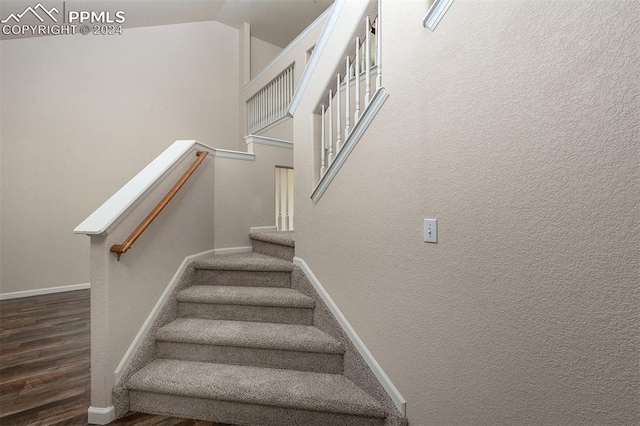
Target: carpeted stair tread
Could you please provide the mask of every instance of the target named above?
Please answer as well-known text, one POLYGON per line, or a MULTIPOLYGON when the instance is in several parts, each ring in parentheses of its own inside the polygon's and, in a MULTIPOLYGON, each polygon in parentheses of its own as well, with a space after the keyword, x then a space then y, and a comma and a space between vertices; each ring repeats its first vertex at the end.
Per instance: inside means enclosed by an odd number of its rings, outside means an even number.
POLYGON ((193 262, 193 266, 197 269, 244 271, 288 272, 293 271, 293 262, 257 253, 250 253, 242 253, 226 255, 219 255, 193 262))
POLYGON ((253 348, 285 350, 303 352, 335 353, 344 354, 344 348, 342 344, 317 328, 312 326, 239 321, 213 320, 190 318, 179 318, 157 330, 156 340, 186 343, 253 348))
POLYGON ((385 414, 378 402, 342 375, 314 373, 290 370, 228 365, 166 359, 156 359, 134 374, 128 382, 128 389, 146 392, 194 397, 199 398, 284 407, 304 410, 321 411, 371 417, 384 418, 385 414))
POLYGON ((179 292, 176 299, 180 302, 221 304, 228 305, 239 305, 304 308, 312 308, 316 305, 313 299, 295 290, 289 288, 271 287, 253 287, 231 286, 201 285, 194 285, 179 292))
POLYGON ((267 232, 260 232, 250 233, 248 237, 252 240, 256 240, 276 244, 282 245, 290 247, 295 247, 294 231, 275 231, 271 232, 269 231, 267 232))

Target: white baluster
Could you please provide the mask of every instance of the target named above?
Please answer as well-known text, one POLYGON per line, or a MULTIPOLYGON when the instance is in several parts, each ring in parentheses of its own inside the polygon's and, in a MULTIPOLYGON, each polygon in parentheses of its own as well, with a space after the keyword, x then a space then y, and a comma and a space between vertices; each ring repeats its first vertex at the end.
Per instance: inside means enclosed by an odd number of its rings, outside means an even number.
POLYGON ((269 99, 268 94, 268 85, 263 92, 263 102, 264 106, 263 117, 264 117, 262 125, 264 128, 268 122, 269 105, 268 103, 269 99))
POLYGON ((337 83, 336 104, 336 126, 337 132, 336 151, 336 155, 340 151, 342 142, 341 139, 341 99, 340 76, 339 72, 336 79, 337 83))
POLYGON ((360 113, 360 39, 358 36, 356 39, 356 47, 355 70, 355 103, 354 122, 354 126, 356 125, 359 119, 360 113))
POLYGON ((322 178, 326 172, 325 155, 326 157, 325 146, 325 105, 322 105, 321 124, 321 164, 320 177, 322 178))
POLYGON ((275 80, 270 84, 269 93, 269 119, 268 124, 271 124, 275 119, 274 112, 275 114, 275 85, 276 81, 275 80))
POLYGON ((288 86, 287 101, 287 108, 290 103, 291 99, 293 95, 293 69, 290 68, 288 71, 287 84, 288 82, 287 88, 288 86))
POLYGON ((382 39, 381 32, 382 23, 381 19, 382 17, 381 13, 382 9, 382 1, 378 0, 378 16, 376 20, 377 53, 376 58, 377 73, 376 80, 376 88, 378 91, 382 86, 382 60, 381 53, 382 39))
POLYGON ((345 141, 348 138, 350 130, 350 58, 351 57, 347 56, 346 61, 345 87, 345 141))
POLYGON ((294 79, 293 68, 290 68, 289 71, 289 76, 288 80, 289 84, 289 92, 288 96, 289 102, 290 103, 292 96, 293 98, 294 90, 294 79))
POLYGON ((289 86, 290 86, 289 79, 289 73, 291 72, 291 68, 287 68, 287 74, 284 81, 285 85, 285 94, 284 99, 285 99, 284 103, 285 115, 286 113, 287 108, 289 108, 289 103, 291 99, 289 95, 290 91, 289 86))
POLYGON ((284 112, 284 105, 285 101, 284 94, 285 78, 284 80, 285 75, 284 74, 280 76, 279 81, 279 104, 278 106, 279 110, 278 117, 282 116, 284 112))
POLYGON ((291 69, 290 67, 287 71, 285 80, 286 86, 286 97, 285 95, 286 102, 285 109, 288 108, 291 98, 291 81, 290 83, 291 77, 290 79, 291 73, 291 69))
POLYGON ((333 114, 332 109, 332 96, 333 98, 332 90, 329 90, 329 104, 328 111, 329 117, 328 121, 329 143, 329 155, 328 160, 329 166, 332 164, 334 155, 333 150, 333 125, 332 118, 333 114))
POLYGON ((370 81, 371 58, 370 49, 370 19, 367 15, 366 22, 366 26, 365 49, 365 89, 364 108, 368 108, 367 107, 370 101, 371 84, 370 81))
POLYGON ((274 110, 275 117, 273 117, 277 120, 280 115, 280 92, 281 76, 278 76, 276 80, 275 97, 275 112, 274 110))

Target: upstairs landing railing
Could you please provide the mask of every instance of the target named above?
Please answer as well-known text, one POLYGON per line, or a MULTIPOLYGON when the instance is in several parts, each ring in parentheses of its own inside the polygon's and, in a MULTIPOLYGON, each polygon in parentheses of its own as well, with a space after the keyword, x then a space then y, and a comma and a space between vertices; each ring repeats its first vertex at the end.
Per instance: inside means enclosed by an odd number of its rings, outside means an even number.
POLYGON ((243 88, 241 95, 245 104, 244 113, 244 127, 245 135, 258 134, 276 126, 290 118, 289 109, 301 73, 305 70, 309 53, 313 50, 325 23, 334 6, 330 6, 273 59, 270 63, 243 88))
POLYGON ((291 64, 257 93, 248 100, 246 104, 247 114, 247 125, 249 134, 255 133, 282 119, 287 114, 289 106, 295 90, 294 83, 294 64, 291 64))

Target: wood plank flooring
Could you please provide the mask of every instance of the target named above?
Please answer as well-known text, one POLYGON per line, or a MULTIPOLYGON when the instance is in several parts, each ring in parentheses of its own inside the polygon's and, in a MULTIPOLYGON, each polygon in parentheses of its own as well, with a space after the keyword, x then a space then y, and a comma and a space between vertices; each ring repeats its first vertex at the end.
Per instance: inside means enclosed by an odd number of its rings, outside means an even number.
MULTIPOLYGON (((62 425, 66 426, 87 425, 87 410, 90 404, 90 290, 78 290, 69 292, 0 301, 0 425, 5 426, 45 426, 62 425)), ((131 413, 110 424, 122 426, 137 425, 176 426, 224 426, 208 422, 173 418, 136 413, 131 413)))

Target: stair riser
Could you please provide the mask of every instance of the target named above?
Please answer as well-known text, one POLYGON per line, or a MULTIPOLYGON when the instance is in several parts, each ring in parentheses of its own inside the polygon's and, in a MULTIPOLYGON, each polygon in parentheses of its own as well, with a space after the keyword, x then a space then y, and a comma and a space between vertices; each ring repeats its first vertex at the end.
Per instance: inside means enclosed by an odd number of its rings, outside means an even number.
POLYGON ((343 368, 343 357, 339 354, 317 353, 267 349, 206 345, 161 341, 157 341, 157 358, 163 358, 250 366, 285 369, 332 374, 342 374, 343 368))
POLYGON ((252 241, 253 252, 263 254, 268 256, 275 257, 287 260, 292 261, 294 256, 294 248, 292 247, 277 244, 273 243, 255 240, 252 241))
POLYGON ((241 305, 224 305, 201 303, 195 303, 179 302, 179 317, 222 320, 265 322, 288 324, 313 325, 313 309, 307 308, 272 307, 241 305))
POLYGON ((285 272, 246 271, 227 271, 198 269, 195 275, 194 284, 209 285, 232 286, 265 287, 276 287, 291 288, 291 272, 285 272))
POLYGON ((384 426, 384 419, 323 412, 301 410, 254 404, 249 404, 172 395, 152 393, 132 390, 130 394, 130 410, 134 411, 161 415, 165 415, 216 422, 247 425, 274 426, 325 426, 329 425, 352 426, 384 426))

